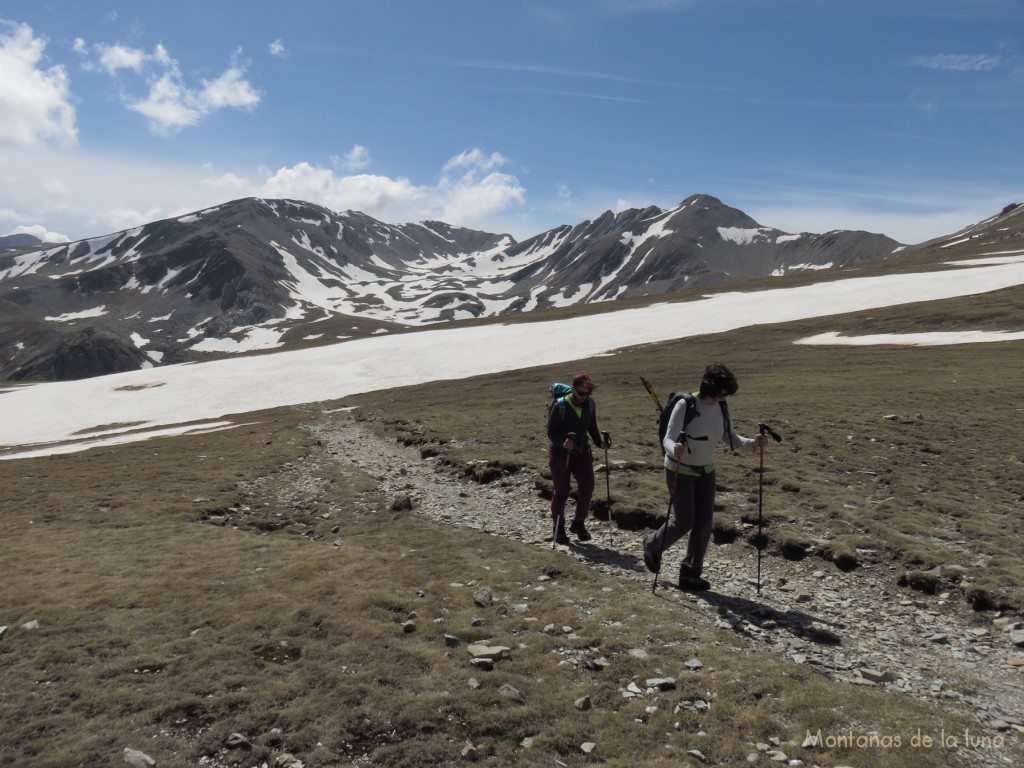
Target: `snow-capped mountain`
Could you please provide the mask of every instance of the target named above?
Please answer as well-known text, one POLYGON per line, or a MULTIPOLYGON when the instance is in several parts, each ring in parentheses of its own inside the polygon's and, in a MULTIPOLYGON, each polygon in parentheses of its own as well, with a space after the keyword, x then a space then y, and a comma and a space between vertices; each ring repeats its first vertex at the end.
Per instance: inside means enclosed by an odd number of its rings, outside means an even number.
POLYGON ((902 246, 885 236, 861 232, 791 234, 762 226, 745 214, 709 196, 695 194, 673 209, 635 209, 548 231, 524 241, 431 221, 391 226, 358 212, 335 213, 307 202, 248 198, 110 235, 59 245, 23 246, 0 251, 0 377, 7 379, 71 379, 290 343, 320 343, 432 323, 669 292, 677 289, 809 269, 841 267, 890 256, 902 246))

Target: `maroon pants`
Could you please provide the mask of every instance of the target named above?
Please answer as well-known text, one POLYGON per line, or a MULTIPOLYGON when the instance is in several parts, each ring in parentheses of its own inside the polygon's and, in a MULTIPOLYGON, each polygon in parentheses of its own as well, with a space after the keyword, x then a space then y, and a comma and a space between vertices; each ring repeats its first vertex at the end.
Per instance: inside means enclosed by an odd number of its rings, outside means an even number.
POLYGON ((582 521, 588 516, 591 500, 595 487, 595 479, 592 453, 581 455, 568 454, 564 452, 557 452, 549 448, 548 461, 553 483, 553 492, 551 502, 552 519, 556 521, 560 519, 564 520, 565 507, 569 496, 571 478, 575 478, 577 485, 577 493, 574 518, 582 521))

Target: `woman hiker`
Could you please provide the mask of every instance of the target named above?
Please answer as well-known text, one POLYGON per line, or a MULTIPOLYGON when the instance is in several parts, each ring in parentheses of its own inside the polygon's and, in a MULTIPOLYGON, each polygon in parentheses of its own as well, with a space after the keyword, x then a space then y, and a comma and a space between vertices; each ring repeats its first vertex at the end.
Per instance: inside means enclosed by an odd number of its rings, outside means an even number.
POLYGON ((551 510, 555 543, 565 545, 570 543, 565 528, 565 509, 570 489, 570 477, 576 478, 577 490, 574 517, 568 529, 583 543, 593 538, 585 526, 595 485, 593 457, 588 435, 598 447, 607 448, 597 424, 596 404, 591 395, 597 387, 587 372, 580 372, 573 378, 571 391, 562 398, 553 402, 548 413, 547 432, 549 440, 548 461, 553 483, 551 510))
POLYGON ((687 551, 680 567, 679 585, 681 590, 702 591, 710 589, 710 583, 701 576, 711 536, 715 497, 715 451, 719 442, 727 442, 733 450, 755 453, 767 443, 767 436, 761 433, 754 438, 747 438, 735 433, 725 400, 738 391, 738 382, 728 367, 720 363, 713 363, 706 368, 696 398, 691 399, 691 418, 687 420, 687 398, 679 399, 671 414, 663 442, 665 475, 672 499, 672 513, 661 527, 644 540, 644 562, 651 572, 659 572, 664 551, 689 532, 687 551))

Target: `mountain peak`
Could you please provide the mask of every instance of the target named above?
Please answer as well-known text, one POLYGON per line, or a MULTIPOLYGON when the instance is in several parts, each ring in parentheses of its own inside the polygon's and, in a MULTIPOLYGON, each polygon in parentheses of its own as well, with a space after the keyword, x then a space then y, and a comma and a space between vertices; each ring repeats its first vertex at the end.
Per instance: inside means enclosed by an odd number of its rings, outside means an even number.
POLYGON ((803 269, 845 266, 890 255, 898 244, 884 237, 792 236, 759 226, 752 218, 709 195, 692 195, 670 211, 653 206, 604 213, 596 219, 554 229, 519 243, 509 236, 472 230, 434 220, 392 226, 359 211, 336 212, 302 200, 247 197, 110 235, 54 247, 21 249, 0 255, 0 300, 12 309, 0 334, 0 375, 6 378, 71 378, 105 372, 84 363, 99 354, 117 367, 176 363, 279 345, 287 342, 328 343, 409 326, 656 294, 803 269))

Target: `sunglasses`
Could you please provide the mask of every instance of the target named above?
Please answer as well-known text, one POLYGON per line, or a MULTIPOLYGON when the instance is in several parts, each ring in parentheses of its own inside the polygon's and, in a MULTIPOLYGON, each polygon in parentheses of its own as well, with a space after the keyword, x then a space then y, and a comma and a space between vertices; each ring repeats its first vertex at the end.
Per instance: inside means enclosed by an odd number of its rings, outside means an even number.
POLYGON ((582 399, 586 399, 590 396, 591 392, 590 390, 586 390, 574 389, 575 394, 582 399))

